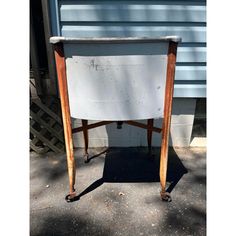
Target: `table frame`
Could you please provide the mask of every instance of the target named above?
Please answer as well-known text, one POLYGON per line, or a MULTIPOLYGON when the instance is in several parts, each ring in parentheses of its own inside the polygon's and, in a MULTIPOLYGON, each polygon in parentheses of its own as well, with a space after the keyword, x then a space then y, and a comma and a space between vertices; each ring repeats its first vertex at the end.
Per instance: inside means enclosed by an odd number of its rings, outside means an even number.
MULTIPOLYGON (((88 120, 82 120, 82 126, 77 128, 72 129, 71 122, 70 110, 68 92, 66 70, 65 57, 63 47, 63 43, 59 41, 54 43, 54 51, 56 63, 57 76, 61 102, 61 106, 63 122, 64 134, 65 139, 67 160, 69 180, 69 193, 66 197, 66 201, 70 202, 74 200, 76 196, 75 187, 74 189, 76 172, 75 161, 73 151, 73 144, 72 133, 79 132, 83 131, 85 144, 85 162, 89 162, 88 149, 88 129, 94 128, 114 122, 115 121, 103 121, 92 124, 88 124, 88 120)), ((171 196, 166 190, 167 165, 168 159, 168 154, 169 138, 171 118, 174 86, 175 69, 177 52, 178 40, 176 41, 169 41, 167 68, 166 83, 165 91, 164 114, 162 125, 162 128, 158 128, 153 126, 153 119, 148 119, 146 124, 140 123, 136 121, 123 121, 124 123, 146 129, 147 130, 147 134, 148 146, 150 152, 151 150, 152 132, 162 133, 161 149, 160 160, 160 168, 159 172, 160 178, 161 190, 160 194, 162 200, 167 201, 171 201, 171 196)))

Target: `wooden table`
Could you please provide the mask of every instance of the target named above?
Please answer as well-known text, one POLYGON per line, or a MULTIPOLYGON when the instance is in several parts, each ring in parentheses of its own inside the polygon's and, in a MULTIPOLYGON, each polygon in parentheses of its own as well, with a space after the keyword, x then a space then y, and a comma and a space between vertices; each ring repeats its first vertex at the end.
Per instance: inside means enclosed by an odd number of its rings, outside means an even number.
POLYGON ((162 133, 160 164, 160 170, 161 196, 162 200, 169 201, 171 200, 170 194, 166 190, 166 183, 168 152, 168 146, 174 85, 174 81, 177 47, 182 38, 175 36, 167 36, 169 37, 147 38, 76 38, 54 37, 50 38, 50 42, 54 45, 54 49, 61 102, 64 132, 66 147, 69 181, 69 193, 66 197, 66 201, 73 201, 76 196, 75 187, 74 189, 76 172, 73 151, 72 133, 83 131, 85 144, 85 162, 89 161, 88 148, 88 130, 103 125, 116 122, 120 128, 124 122, 147 130, 147 136, 149 151, 151 150, 152 131, 162 133), (82 120, 82 126, 77 128, 72 129, 71 124, 71 117, 82 120), (153 120, 163 118, 162 127, 160 128, 153 126, 153 120), (88 120, 102 120, 99 122, 88 125, 88 120), (147 119, 147 124, 140 123, 138 120, 147 119))

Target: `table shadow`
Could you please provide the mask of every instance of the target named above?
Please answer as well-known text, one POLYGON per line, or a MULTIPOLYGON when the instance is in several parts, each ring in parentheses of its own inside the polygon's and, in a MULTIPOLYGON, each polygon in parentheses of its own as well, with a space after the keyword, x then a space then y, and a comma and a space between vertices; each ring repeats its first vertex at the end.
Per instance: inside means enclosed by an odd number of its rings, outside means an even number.
MULTIPOLYGON (((104 168, 102 177, 94 182, 73 199, 73 201, 77 201, 84 195, 94 190, 99 187, 104 183, 137 183, 160 182, 159 174, 160 152, 160 148, 153 148, 152 155, 149 154, 147 148, 109 148, 106 153, 104 168)), ((171 193, 176 185, 180 180, 184 174, 188 173, 187 169, 186 169, 176 153, 173 148, 169 148, 168 162, 167 179, 167 183, 170 183, 167 189, 167 192, 171 193)), ((95 157, 92 157, 91 159, 91 160, 95 157)))

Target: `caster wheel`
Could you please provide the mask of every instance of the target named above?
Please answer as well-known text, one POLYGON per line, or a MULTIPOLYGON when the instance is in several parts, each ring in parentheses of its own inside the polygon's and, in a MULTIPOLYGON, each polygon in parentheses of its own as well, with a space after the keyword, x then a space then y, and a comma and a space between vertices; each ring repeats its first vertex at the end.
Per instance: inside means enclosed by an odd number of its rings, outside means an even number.
POLYGON ((71 202, 75 201, 76 193, 77 192, 75 192, 68 194, 65 198, 65 199, 67 202, 71 202))
POLYGON ((172 201, 170 193, 166 192, 162 192, 160 193, 162 201, 171 202, 172 201))
POLYGON ((89 161, 89 154, 85 154, 84 157, 84 163, 88 163, 89 161))

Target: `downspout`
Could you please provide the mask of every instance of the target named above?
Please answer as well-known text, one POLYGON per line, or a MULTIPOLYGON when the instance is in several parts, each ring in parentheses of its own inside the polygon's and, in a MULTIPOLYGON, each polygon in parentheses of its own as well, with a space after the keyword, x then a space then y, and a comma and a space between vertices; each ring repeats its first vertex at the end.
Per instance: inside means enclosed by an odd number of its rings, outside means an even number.
POLYGON ((51 18, 50 11, 49 0, 41 0, 42 5, 43 21, 44 27, 45 39, 47 54, 48 66, 50 82, 49 95, 59 96, 58 91, 57 77, 55 67, 55 60, 52 46, 49 42, 49 39, 52 35, 52 31, 51 18))

